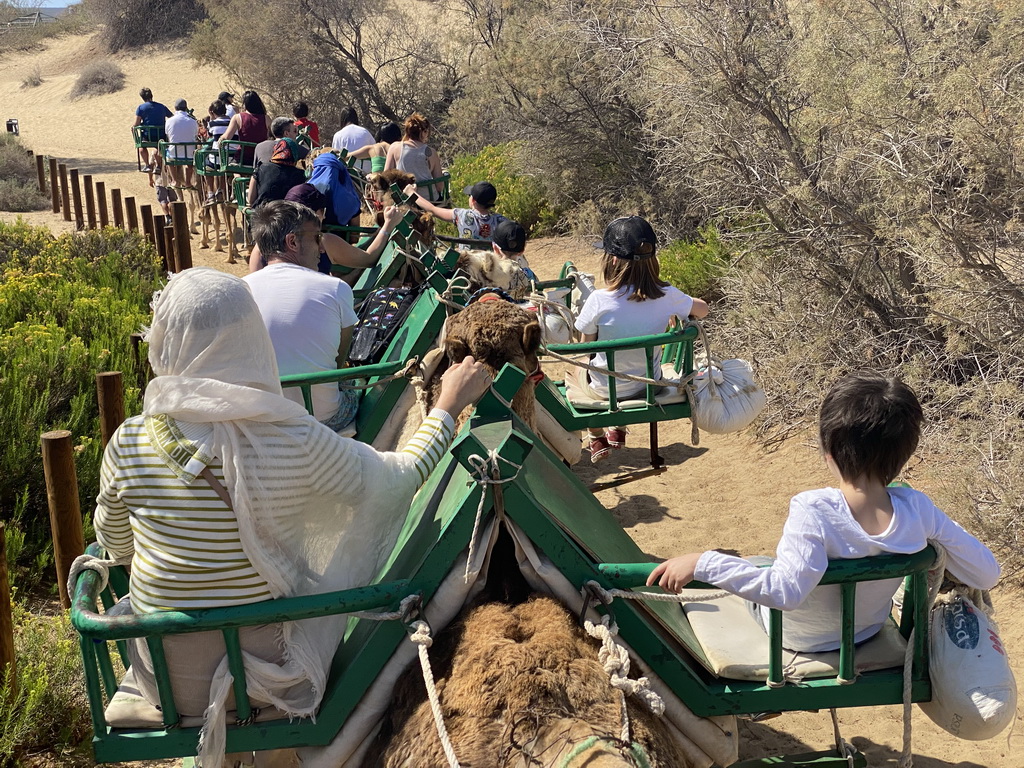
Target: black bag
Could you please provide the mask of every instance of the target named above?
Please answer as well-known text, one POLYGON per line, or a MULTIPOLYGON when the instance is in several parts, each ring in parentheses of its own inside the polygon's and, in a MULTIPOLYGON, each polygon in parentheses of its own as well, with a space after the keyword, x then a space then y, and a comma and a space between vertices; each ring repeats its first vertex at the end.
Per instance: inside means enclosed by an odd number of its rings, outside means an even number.
POLYGON ((363 365, 376 362, 407 316, 420 290, 416 288, 396 288, 386 287, 375 290, 366 297, 359 310, 359 320, 355 328, 349 358, 350 362, 363 365))

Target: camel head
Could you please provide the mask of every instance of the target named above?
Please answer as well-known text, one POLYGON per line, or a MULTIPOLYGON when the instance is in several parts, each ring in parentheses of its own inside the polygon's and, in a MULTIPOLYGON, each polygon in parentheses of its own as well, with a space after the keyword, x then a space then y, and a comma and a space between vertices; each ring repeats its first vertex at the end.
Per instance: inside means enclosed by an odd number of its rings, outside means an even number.
MULTIPOLYGON (((378 227, 383 226, 383 208, 391 204, 390 188, 393 184, 403 189, 409 184, 415 182, 415 176, 397 169, 391 169, 377 173, 372 173, 367 176, 366 196, 374 202, 376 223, 378 227)), ((426 246, 432 246, 434 239, 434 220, 431 214, 417 210, 418 216, 413 225, 414 234, 426 246)), ((404 207, 405 211, 413 208, 404 207)))
MULTIPOLYGON (((540 326, 535 313, 528 312, 511 303, 499 299, 475 302, 448 320, 445 341, 447 355, 452 363, 459 363, 469 354, 485 365, 495 376, 507 361, 530 374, 538 373, 540 368, 538 353, 541 337, 540 326)), ((515 411, 531 429, 536 429, 534 382, 528 380, 513 399, 512 404, 515 411)))
POLYGON ((525 298, 530 288, 529 279, 520 265, 509 259, 500 256, 492 250, 468 250, 461 253, 455 266, 467 275, 471 283, 470 292, 475 291, 483 287, 492 287, 501 288, 519 302, 525 298))

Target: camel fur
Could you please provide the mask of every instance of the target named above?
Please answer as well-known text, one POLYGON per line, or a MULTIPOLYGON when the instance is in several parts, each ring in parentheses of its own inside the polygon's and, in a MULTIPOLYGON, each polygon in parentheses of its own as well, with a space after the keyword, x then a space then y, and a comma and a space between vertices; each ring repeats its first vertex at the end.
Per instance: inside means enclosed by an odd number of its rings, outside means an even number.
POLYGON ((492 250, 468 250, 460 253, 455 266, 470 279, 470 293, 487 286, 502 289, 517 301, 522 301, 530 291, 530 281, 520 265, 510 259, 501 257, 492 250))
MULTIPOLYGON (((368 174, 366 178, 365 198, 369 209, 374 216, 377 226, 383 226, 383 208, 391 204, 390 188, 394 184, 403 190, 407 185, 415 182, 414 176, 398 169, 391 169, 383 172, 368 174)), ((434 242, 434 217, 429 213, 405 205, 402 210, 414 210, 418 215, 413 224, 413 230, 423 244, 429 248, 434 242)))
MULTIPOLYGON (((448 319, 440 349, 427 353, 423 365, 426 384, 425 408, 428 412, 438 397, 441 375, 451 364, 460 362, 469 354, 484 364, 492 375, 496 375, 507 361, 529 374, 539 370, 540 327, 536 315, 508 302, 499 300, 476 302, 448 319)), ((531 430, 539 434, 552 449, 572 464, 580 459, 580 441, 578 435, 565 430, 545 411, 536 405, 534 381, 526 381, 512 400, 512 408, 531 430)), ((422 422, 422 413, 414 405, 417 394, 410 386, 372 444, 380 450, 392 450, 407 443, 422 422)), ((469 410, 463 414, 455 415, 458 428, 463 424, 469 410)))
MULTIPOLYGON (((557 600, 537 595, 514 607, 501 603, 487 603, 471 609, 435 638, 429 653, 448 734, 461 765, 514 767, 553 766, 604 768, 635 766, 626 745, 620 742, 622 708, 619 692, 612 688, 598 658, 598 647, 576 624, 574 618, 557 600), (595 735, 600 739, 568 764, 564 762, 576 746, 595 735)), ((417 664, 399 680, 384 724, 363 765, 396 768, 447 765, 417 664)), ((693 765, 673 739, 671 727, 631 698, 626 699, 633 743, 641 745, 652 767, 686 768, 693 765)))

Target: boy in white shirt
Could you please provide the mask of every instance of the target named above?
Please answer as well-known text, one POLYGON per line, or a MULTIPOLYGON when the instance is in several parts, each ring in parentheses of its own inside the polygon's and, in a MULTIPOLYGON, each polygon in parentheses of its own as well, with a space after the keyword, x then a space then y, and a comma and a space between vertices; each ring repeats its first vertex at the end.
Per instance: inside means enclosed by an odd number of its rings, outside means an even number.
MULTIPOLYGON (((946 549, 946 569, 956 578, 973 588, 990 589, 998 580, 1001 571, 990 549, 940 511, 925 494, 905 487, 887 487, 917 448, 924 412, 912 390, 901 381, 862 370, 837 381, 822 403, 819 422, 819 440, 827 464, 837 477, 839 487, 802 492, 793 498, 775 559, 769 567, 759 567, 746 560, 714 551, 683 555, 659 564, 647 581, 675 593, 695 578, 750 600, 762 628, 767 627, 769 608, 783 610, 783 645, 792 651, 811 652, 835 650, 841 642, 839 585, 817 586, 831 559, 855 559, 885 553, 911 554, 935 540, 946 549)), ((861 582, 856 591, 854 641, 861 642, 876 634, 889 618, 892 597, 902 579, 861 582)))

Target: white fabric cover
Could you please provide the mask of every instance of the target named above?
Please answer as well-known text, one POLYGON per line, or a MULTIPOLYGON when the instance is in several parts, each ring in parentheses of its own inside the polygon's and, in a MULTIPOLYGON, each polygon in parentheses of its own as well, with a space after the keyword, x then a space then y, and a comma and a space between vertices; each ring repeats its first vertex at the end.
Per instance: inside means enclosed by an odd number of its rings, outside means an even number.
POLYGON ((932 609, 930 619, 930 658, 929 669, 933 689, 931 701, 918 704, 933 722, 957 737, 968 740, 983 740, 995 737, 1013 721, 1016 711, 1017 692, 1014 676, 996 626, 964 593, 956 591, 939 597, 932 609))
MULTIPOLYGON (((303 517, 277 515, 278 509, 294 504, 294 489, 289 486, 287 503, 278 497, 285 492, 264 475, 276 456, 300 450, 295 421, 313 421, 302 406, 283 398, 274 351, 253 298, 244 281, 212 269, 194 268, 175 275, 154 301, 154 321, 148 335, 150 362, 155 375, 145 393, 144 415, 166 414, 181 421, 211 425, 211 447, 223 462, 226 484, 237 518, 244 551, 275 597, 315 594, 371 583, 389 556, 403 524, 415 486, 393 481, 377 483, 375 492, 354 498, 324 494, 307 487, 303 517)), ((252 694, 294 717, 314 716, 325 688, 327 672, 346 622, 344 615, 286 623, 281 632, 287 664, 282 667, 245 655, 248 688, 252 694)), ((225 705, 233 681, 224 658, 211 684, 210 705, 205 714, 199 757, 205 766, 219 765, 225 746, 225 705)), ((358 443, 346 440, 338 449, 355 453, 365 474, 381 465, 381 455, 358 443)))
MULTIPOLYGON (((769 638, 751 613, 745 600, 733 595, 710 601, 686 604, 683 608, 690 625, 707 658, 709 670, 717 676, 730 679, 763 682, 767 679, 770 654, 769 638)), ((855 656, 855 667, 857 673, 902 666, 906 643, 894 622, 888 621, 873 638, 857 646, 855 656)), ((839 652, 799 653, 784 649, 783 658, 787 679, 796 680, 838 676, 839 652)))
MULTIPOLYGON (((587 369, 577 367, 575 375, 571 375, 566 378, 566 395, 569 402, 579 410, 607 410, 609 406, 608 398, 597 393, 590 384, 587 369)), ((678 374, 670 364, 662 364, 662 376, 666 383, 655 396, 655 402, 660 405, 675 404, 685 402, 687 398, 685 391, 681 391, 672 385, 671 377, 678 380, 678 374)), ((647 407, 647 402, 642 396, 625 399, 617 399, 617 408, 622 409, 647 407)))
POLYGON ((721 361, 713 359, 710 367, 703 367, 693 381, 695 400, 693 404, 693 418, 698 428, 712 434, 723 434, 743 430, 759 415, 766 405, 766 397, 763 389, 755 382, 751 366, 745 360, 733 359, 721 361))

